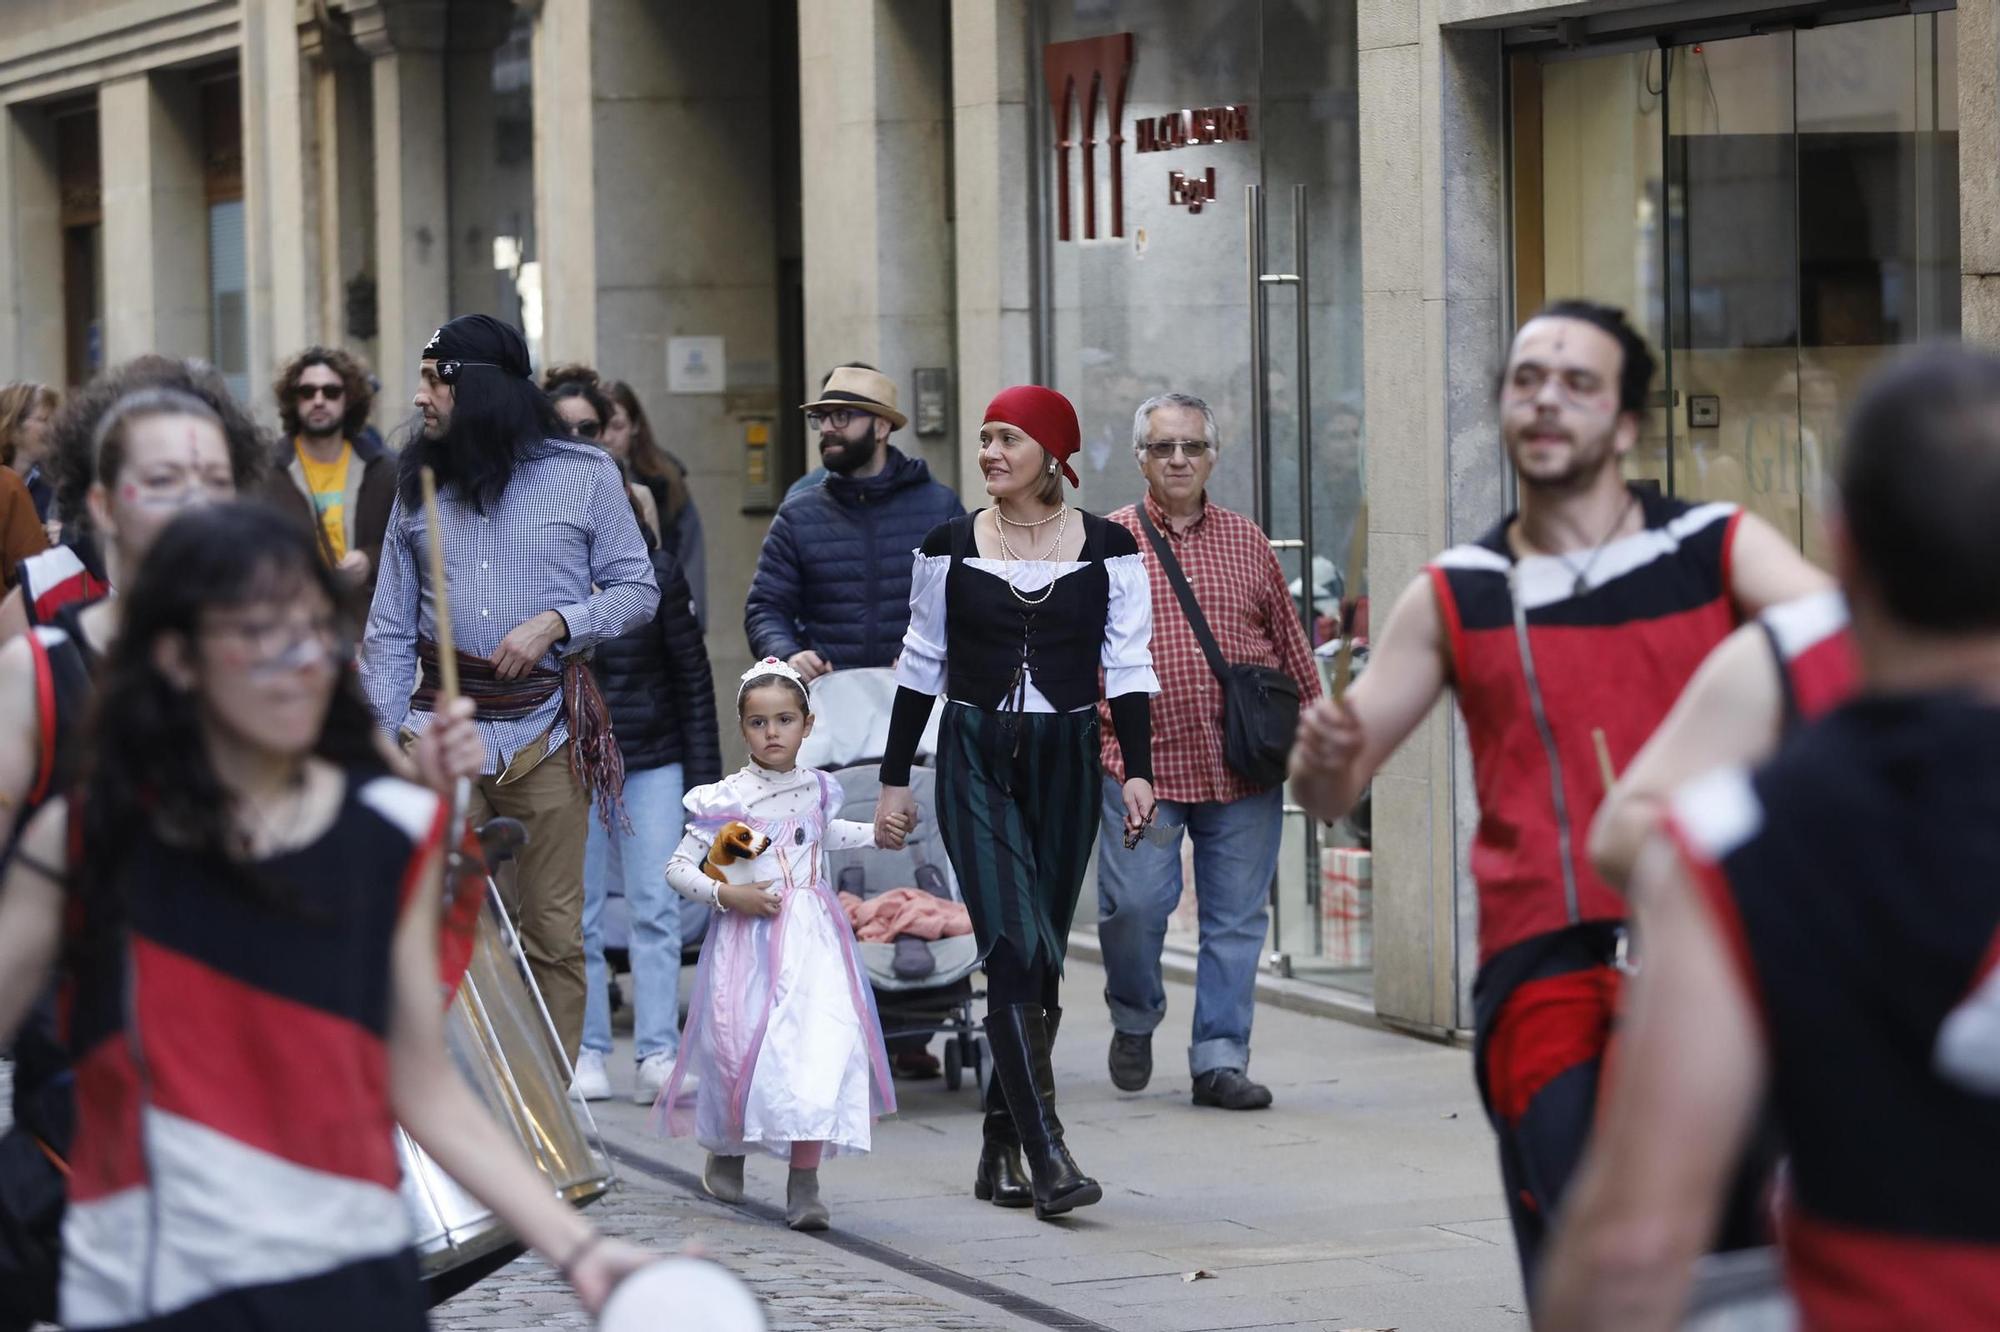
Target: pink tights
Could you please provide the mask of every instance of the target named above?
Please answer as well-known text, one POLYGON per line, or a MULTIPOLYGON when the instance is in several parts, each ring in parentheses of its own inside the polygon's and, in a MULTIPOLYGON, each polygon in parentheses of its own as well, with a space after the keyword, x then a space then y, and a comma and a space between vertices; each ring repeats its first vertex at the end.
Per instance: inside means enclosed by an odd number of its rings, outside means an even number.
POLYGON ((790 1167, 795 1170, 816 1170, 820 1165, 825 1144, 818 1141, 811 1142, 794 1142, 790 1149, 790 1167))

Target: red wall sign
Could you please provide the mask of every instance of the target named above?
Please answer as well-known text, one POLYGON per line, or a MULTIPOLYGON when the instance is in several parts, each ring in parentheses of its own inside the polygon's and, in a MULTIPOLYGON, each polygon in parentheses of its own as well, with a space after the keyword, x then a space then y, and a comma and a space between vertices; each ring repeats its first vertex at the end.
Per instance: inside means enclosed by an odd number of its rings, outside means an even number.
MULTIPOLYGON (((1134 50, 1134 34, 1124 33, 1047 44, 1044 49, 1044 74, 1055 133, 1058 240, 1073 240, 1071 167, 1073 150, 1081 148, 1081 206, 1083 239, 1098 239, 1097 179, 1098 111, 1101 102, 1105 112, 1103 142, 1108 146, 1109 236, 1124 237, 1122 149, 1125 143, 1122 120, 1134 50)), ((1136 120, 1136 152, 1146 153, 1252 139, 1249 106, 1233 104, 1177 111, 1136 120)), ((1170 204, 1196 214, 1216 198, 1216 172, 1209 167, 1201 177, 1169 172, 1168 195, 1170 204)))

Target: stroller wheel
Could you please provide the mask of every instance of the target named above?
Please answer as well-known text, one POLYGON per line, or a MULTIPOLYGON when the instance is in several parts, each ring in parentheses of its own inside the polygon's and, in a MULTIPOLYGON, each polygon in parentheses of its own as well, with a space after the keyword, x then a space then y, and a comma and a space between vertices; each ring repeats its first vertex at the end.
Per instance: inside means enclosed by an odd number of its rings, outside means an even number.
POLYGON ((955 1040, 946 1042, 943 1058, 945 1088, 951 1091, 958 1091, 962 1086, 963 1064, 959 1043, 955 1040))

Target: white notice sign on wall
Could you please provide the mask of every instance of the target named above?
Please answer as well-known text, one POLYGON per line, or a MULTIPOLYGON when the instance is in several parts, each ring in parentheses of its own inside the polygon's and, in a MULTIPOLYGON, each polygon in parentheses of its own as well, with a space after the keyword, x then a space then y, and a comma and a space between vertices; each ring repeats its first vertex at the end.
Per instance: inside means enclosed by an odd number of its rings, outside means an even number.
POLYGON ((667 347, 667 375, 669 392, 675 394, 704 394, 721 393, 726 390, 725 339, 720 336, 669 337, 667 347))

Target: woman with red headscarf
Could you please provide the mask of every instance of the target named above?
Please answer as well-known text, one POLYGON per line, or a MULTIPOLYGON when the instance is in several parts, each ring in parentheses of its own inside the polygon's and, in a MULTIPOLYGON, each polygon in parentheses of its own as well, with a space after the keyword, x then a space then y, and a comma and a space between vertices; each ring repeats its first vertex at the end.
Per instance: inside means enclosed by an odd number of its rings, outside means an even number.
POLYGON ((1051 1048, 1060 1018, 1059 981, 1072 916, 1094 839, 1093 806, 1099 779, 1097 703, 1106 696, 1129 775, 1123 790, 1128 841, 1135 841, 1152 817, 1149 696, 1160 691, 1150 657, 1151 605, 1146 573, 1130 531, 1067 504, 1063 482, 1079 484, 1068 462, 1081 442, 1076 413, 1066 397, 1040 386, 1018 386, 999 393, 984 414, 978 459, 992 507, 947 522, 929 533, 915 557, 910 622, 896 672, 899 687, 882 771, 877 833, 887 845, 897 841, 893 816, 915 813, 908 784, 911 760, 937 694, 949 695, 938 740, 938 815, 943 839, 969 908, 988 979, 987 1033, 994 1061, 974 1196, 1051 1217, 1100 1200, 1102 1189, 1070 1158, 1054 1108, 1051 1048), (1022 1149, 1033 1180, 1021 1180, 1022 1149))

